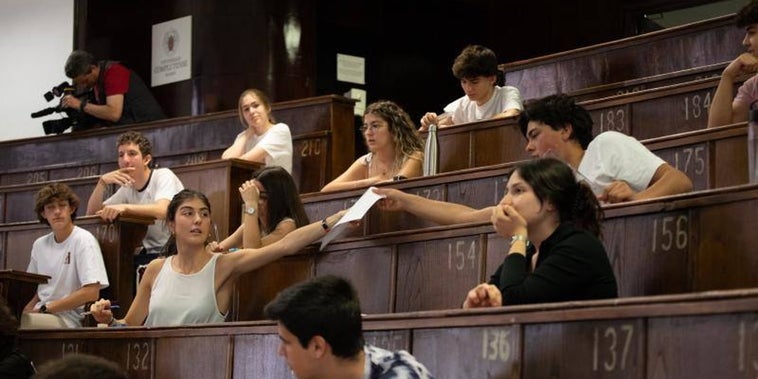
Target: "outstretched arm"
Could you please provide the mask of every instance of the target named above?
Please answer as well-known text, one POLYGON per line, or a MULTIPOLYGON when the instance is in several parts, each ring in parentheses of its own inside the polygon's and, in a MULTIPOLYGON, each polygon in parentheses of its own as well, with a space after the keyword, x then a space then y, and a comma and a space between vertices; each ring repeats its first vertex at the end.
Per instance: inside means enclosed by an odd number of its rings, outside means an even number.
POLYGON ((386 196, 384 199, 380 200, 379 205, 381 209, 391 211, 398 211, 402 210, 415 215, 421 218, 440 224, 447 225, 461 223, 482 222, 489 221, 492 213, 491 207, 480 209, 475 209, 459 204, 433 200, 403 192, 396 189, 388 188, 375 188, 375 193, 386 196))
MULTIPOLYGON (((220 274, 220 278, 216 281, 224 282, 231 278, 235 278, 240 275, 263 266, 279 258, 299 252, 304 248, 313 242, 324 236, 326 232, 322 225, 322 221, 320 220, 295 230, 285 236, 280 240, 272 244, 256 249, 243 249, 234 253, 221 256, 218 261, 217 275, 220 274)), ((326 218, 326 222, 329 228, 335 225, 346 211, 343 210, 326 218)))

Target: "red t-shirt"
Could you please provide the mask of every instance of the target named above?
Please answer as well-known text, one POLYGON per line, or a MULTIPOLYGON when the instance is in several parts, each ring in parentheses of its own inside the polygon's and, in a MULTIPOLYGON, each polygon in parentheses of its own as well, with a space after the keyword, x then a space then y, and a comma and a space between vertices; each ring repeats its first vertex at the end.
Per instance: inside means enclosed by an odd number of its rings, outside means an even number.
MULTIPOLYGON (((130 71, 124 66, 114 62, 104 73, 103 81, 104 85, 105 97, 120 94, 127 94, 129 87, 129 79, 130 71)), ((99 98, 99 94, 95 95, 99 98)))

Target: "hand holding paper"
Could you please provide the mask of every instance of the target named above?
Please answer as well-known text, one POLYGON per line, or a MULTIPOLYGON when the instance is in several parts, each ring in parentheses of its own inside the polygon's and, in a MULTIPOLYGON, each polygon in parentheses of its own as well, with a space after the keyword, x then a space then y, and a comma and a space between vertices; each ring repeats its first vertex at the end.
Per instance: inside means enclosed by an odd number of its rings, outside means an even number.
POLYGON ((372 206, 380 199, 386 197, 383 195, 379 195, 374 192, 375 187, 369 187, 357 201, 333 227, 327 235, 323 237, 322 242, 320 247, 320 251, 333 240, 341 234, 350 222, 361 220, 372 206))

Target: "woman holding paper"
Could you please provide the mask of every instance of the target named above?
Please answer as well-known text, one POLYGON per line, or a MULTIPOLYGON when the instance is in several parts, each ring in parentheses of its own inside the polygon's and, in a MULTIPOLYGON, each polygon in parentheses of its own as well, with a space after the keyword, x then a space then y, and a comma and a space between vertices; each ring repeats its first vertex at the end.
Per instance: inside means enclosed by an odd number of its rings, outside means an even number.
POLYGON ((416 129, 408 114, 394 102, 388 101, 379 101, 369 105, 364 113, 364 122, 361 128, 369 153, 356 160, 345 172, 322 188, 320 192, 353 189, 370 186, 377 183, 403 179, 422 175, 423 155, 423 145, 416 129))
POLYGON ((343 211, 319 221, 295 230, 277 242, 258 249, 243 249, 233 254, 210 253, 206 246, 206 241, 211 229, 211 211, 208 199, 200 191, 184 190, 175 195, 168 207, 166 222, 172 236, 167 244, 166 256, 152 261, 148 266, 139 284, 136 295, 124 319, 115 321, 110 308, 110 301, 101 299, 90 307, 91 314, 100 323, 133 326, 171 326, 223 322, 231 305, 233 288, 238 277, 284 256, 296 253, 312 242, 322 237, 342 216, 343 211))

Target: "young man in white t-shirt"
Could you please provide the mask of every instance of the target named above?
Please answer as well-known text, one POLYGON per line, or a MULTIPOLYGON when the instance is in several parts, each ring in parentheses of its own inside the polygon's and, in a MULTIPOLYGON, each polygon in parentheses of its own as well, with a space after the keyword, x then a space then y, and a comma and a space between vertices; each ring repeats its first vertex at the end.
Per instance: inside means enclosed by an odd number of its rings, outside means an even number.
POLYGON ((30 326, 36 325, 34 319, 44 320, 44 318, 57 317, 61 323, 60 326, 73 327, 81 327, 83 307, 84 303, 96 301, 99 297, 99 291, 109 285, 102 255, 98 241, 90 232, 74 225, 79 199, 69 187, 60 183, 53 183, 42 188, 36 196, 35 210, 40 221, 49 225, 53 232, 37 239, 33 244, 30 261, 27 272, 50 276, 49 282, 38 286, 37 292, 24 309, 27 318, 32 320, 30 326))
POLYGON ((684 173, 673 167, 651 152, 635 138, 613 131, 604 132, 593 138, 592 133, 593 122, 588 112, 567 95, 552 95, 529 104, 519 118, 520 128, 527 140, 526 150, 534 157, 553 156, 562 160, 574 169, 578 179, 586 181, 601 201, 613 203, 645 199, 692 191, 692 182, 684 173))
POLYGON ((169 237, 169 231, 164 225, 168 205, 175 194, 184 189, 183 184, 169 168, 151 169, 149 165, 152 159, 152 146, 150 141, 138 132, 130 131, 120 135, 117 144, 119 169, 107 173, 101 176, 88 201, 87 215, 98 214, 103 220, 112 221, 122 215, 130 215, 155 218, 156 222, 149 226, 143 242, 142 252, 135 257, 135 265, 146 264, 157 256, 169 237), (103 201, 106 185, 115 184, 121 186, 114 195, 103 201))
POLYGON ((498 69, 497 57, 491 49, 478 45, 470 45, 465 48, 455 60, 452 69, 454 76, 459 79, 465 95, 447 105, 444 109, 445 113, 442 116, 430 111, 421 118, 421 130, 425 130, 432 124, 442 127, 488 119, 517 116, 523 108, 520 92, 517 88, 509 86, 500 87, 496 85, 498 69))

